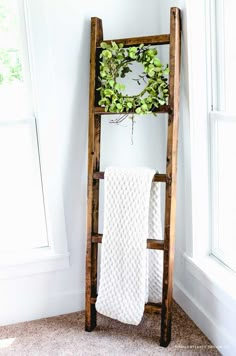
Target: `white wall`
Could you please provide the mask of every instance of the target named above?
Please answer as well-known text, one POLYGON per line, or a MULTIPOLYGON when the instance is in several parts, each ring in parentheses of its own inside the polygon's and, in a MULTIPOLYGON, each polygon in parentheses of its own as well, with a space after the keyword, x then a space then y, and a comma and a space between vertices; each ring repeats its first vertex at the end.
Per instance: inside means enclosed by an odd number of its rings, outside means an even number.
MULTIPOLYGON (((50 122, 50 132, 48 132, 48 146, 41 147, 43 155, 50 155, 55 167, 51 174, 58 174, 58 180, 63 182, 63 194, 66 225, 70 256, 70 265, 68 269, 1 280, 0 324, 5 324, 55 315, 84 309, 84 284, 86 227, 87 153, 88 93, 89 65, 90 16, 97 16, 104 20, 104 38, 114 38, 149 35, 159 33, 158 20, 159 7, 157 2, 150 0, 132 0, 128 1, 122 0, 114 2, 106 0, 89 0, 85 1, 71 0, 59 0, 43 1, 32 0, 28 1, 31 13, 35 16, 32 22, 34 30, 32 36, 37 53, 35 66, 41 69, 37 76, 38 86, 42 90, 39 94, 38 112, 43 118, 43 125, 50 122), (148 9, 148 16, 144 16, 143 8, 148 9)), ((125 164, 135 160, 136 164, 145 164, 161 170, 163 166, 163 161, 160 155, 159 148, 163 142, 163 123, 162 118, 145 118, 145 123, 140 118, 135 126, 134 145, 130 146, 130 128, 118 127, 105 123, 106 129, 102 150, 108 152, 111 144, 117 150, 117 144, 122 142, 122 157, 129 157, 125 164), (108 134, 114 135, 114 142, 110 140, 108 134), (147 130, 146 122, 150 120, 150 126, 147 130), (147 146, 150 140, 152 145, 147 146)), ((117 155, 112 163, 110 155, 103 155, 103 165, 123 163, 117 155)), ((43 126, 38 131, 43 130, 43 126)))

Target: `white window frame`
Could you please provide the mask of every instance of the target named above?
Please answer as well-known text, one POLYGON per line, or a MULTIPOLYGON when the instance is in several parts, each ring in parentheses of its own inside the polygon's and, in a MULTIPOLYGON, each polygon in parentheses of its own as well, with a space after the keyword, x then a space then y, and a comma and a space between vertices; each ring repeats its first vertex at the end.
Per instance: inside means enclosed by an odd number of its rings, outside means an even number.
POLYGON ((225 78, 223 70, 218 71, 217 68, 225 68, 225 57, 224 34, 224 0, 210 0, 210 7, 212 23, 211 26, 211 49, 212 59, 210 64, 212 68, 211 75, 211 83, 212 101, 211 110, 209 114, 210 130, 210 161, 211 187, 211 252, 214 257, 218 258, 220 262, 226 265, 226 267, 232 268, 232 263, 229 258, 219 247, 218 215, 218 183, 217 172, 218 162, 217 158, 218 154, 218 123, 223 122, 236 121, 236 115, 225 111, 225 104, 226 100, 225 95, 225 78))
POLYGON ((208 33, 206 19, 206 8, 204 0, 200 0, 197 2, 186 2, 187 31, 188 78, 189 88, 190 146, 190 163, 192 210, 192 235, 193 233, 192 245, 187 252, 191 257, 197 260, 209 256, 210 248, 210 243, 209 238, 210 234, 209 199, 209 184, 210 180, 209 173, 209 131, 208 112, 210 111, 209 88, 208 84, 209 78, 209 65, 207 55, 207 48, 209 41, 205 34, 208 33))
POLYGON ((26 0, 18 0, 22 20, 21 27, 26 34, 24 43, 25 53, 29 53, 29 58, 24 55, 24 60, 29 63, 32 81, 28 78, 29 89, 29 93, 32 92, 32 111, 35 115, 35 119, 31 112, 29 120, 36 121, 39 144, 40 160, 47 225, 49 247, 33 249, 24 253, 13 253, 5 254, 0 256, 0 278, 11 278, 17 276, 53 271, 69 267, 69 258, 62 190, 63 186, 62 173, 60 170, 60 155, 57 150, 58 149, 59 133, 58 123, 53 113, 53 104, 56 105, 56 99, 53 92, 53 70, 51 62, 50 49, 47 35, 44 39, 44 48, 39 46, 37 40, 37 29, 34 24, 39 18, 44 29, 48 34, 47 17, 43 2, 33 2, 26 0))
POLYGON ((207 279, 209 288, 214 295, 220 298, 222 297, 222 293, 230 298, 230 300, 236 302, 236 291, 234 287, 236 283, 236 275, 211 254, 211 216, 210 183, 211 179, 210 158, 210 116, 209 114, 212 110, 212 97, 211 84, 213 79, 210 54, 209 49, 211 45, 210 30, 212 24, 209 23, 209 11, 211 11, 211 1, 200 0, 198 1, 186 1, 186 27, 187 43, 185 44, 188 58, 188 92, 189 96, 190 158, 191 194, 191 206, 192 210, 191 221, 192 240, 191 243, 186 243, 186 251, 184 255, 186 266, 190 272, 204 284, 207 279))
POLYGON ((214 111, 223 111, 225 108, 225 84, 224 71, 218 71, 216 67, 224 67, 225 61, 224 54, 225 52, 224 47, 224 43, 222 33, 224 33, 224 25, 223 18, 224 8, 222 0, 209 0, 209 9, 210 13, 208 17, 212 20, 209 27, 210 51, 214 59, 214 60, 209 59, 210 63, 209 62, 211 73, 211 110, 214 111), (215 41, 217 37, 218 41, 215 41))
POLYGON ((211 211, 212 211, 211 218, 211 251, 212 255, 219 259, 220 262, 224 264, 235 272, 235 262, 228 256, 224 252, 220 247, 218 221, 219 221, 218 212, 219 201, 218 200, 218 189, 219 189, 217 172, 218 174, 218 124, 223 123, 234 122, 234 125, 236 125, 236 115, 228 114, 224 112, 217 111, 213 111, 209 113, 210 119, 210 125, 211 141, 210 145, 211 157, 211 174, 212 178, 211 187, 211 200, 212 204, 211 211))

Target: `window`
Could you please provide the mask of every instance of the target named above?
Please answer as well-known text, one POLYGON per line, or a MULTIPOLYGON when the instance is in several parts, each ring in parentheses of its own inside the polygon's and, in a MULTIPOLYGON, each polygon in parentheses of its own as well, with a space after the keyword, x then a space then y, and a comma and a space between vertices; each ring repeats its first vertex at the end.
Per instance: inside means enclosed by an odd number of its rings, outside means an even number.
POLYGON ((49 246, 48 241, 40 165, 36 123, 33 113, 31 96, 30 71, 28 56, 26 33, 23 12, 23 2, 16 0, 0 0, 0 117, 0 165, 1 169, 0 180, 0 214, 1 218, 0 231, 0 253, 22 251, 49 246))
POLYGON ((211 199, 212 215, 211 219, 212 241, 212 254, 231 269, 236 271, 235 248, 236 250, 236 168, 235 164, 236 150, 236 111, 235 102, 236 62, 236 45, 234 39, 234 35, 236 32, 236 24, 234 16, 236 9, 236 4, 234 0, 217 0, 211 2, 211 14, 212 26, 211 37, 212 61, 211 65, 212 71, 212 110, 210 114, 211 157, 210 172, 211 170, 211 199))
POLYGON ((29 64, 27 58, 27 50, 25 44, 25 40, 24 36, 26 35, 23 21, 20 17, 19 4, 18 0, 0 0, 0 85, 1 107, 1 119, 18 119, 27 114, 32 113, 32 108, 30 107, 29 72, 29 64))

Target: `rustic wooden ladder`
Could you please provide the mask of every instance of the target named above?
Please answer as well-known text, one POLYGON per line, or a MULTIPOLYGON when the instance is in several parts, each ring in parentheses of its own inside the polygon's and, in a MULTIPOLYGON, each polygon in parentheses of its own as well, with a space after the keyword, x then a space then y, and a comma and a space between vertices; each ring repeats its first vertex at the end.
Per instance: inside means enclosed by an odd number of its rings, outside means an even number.
MULTIPOLYGON (((152 249, 162 250, 164 254, 163 277, 163 286, 162 303, 157 304, 149 303, 145 305, 145 310, 151 312, 161 311, 161 330, 160 345, 166 347, 169 343, 171 339, 171 313, 173 278, 174 247, 175 233, 176 199, 177 144, 178 138, 179 94, 180 50, 180 10, 177 8, 170 8, 170 34, 133 38, 115 39, 115 43, 123 43, 127 46, 138 45, 142 43, 154 45, 169 45, 169 66, 170 70, 169 79, 169 99, 168 104, 159 108, 158 112, 168 114, 168 130, 167 147, 166 170, 166 174, 155 174, 154 181, 166 183, 165 213, 165 227, 164 240, 147 240, 147 248, 152 249)), ((97 106, 96 89, 98 84, 97 79, 97 67, 100 44, 103 40, 103 32, 101 19, 94 17, 91 20, 91 47, 90 72, 89 127, 88 156, 88 187, 87 210, 87 241, 86 264, 86 314, 85 327, 86 331, 92 331, 96 326, 96 312, 95 305, 97 293, 97 265, 98 243, 102 243, 102 235, 98 233, 99 193, 99 180, 104 178, 104 173, 100 171, 100 138, 101 116, 106 114, 102 108, 97 106)))

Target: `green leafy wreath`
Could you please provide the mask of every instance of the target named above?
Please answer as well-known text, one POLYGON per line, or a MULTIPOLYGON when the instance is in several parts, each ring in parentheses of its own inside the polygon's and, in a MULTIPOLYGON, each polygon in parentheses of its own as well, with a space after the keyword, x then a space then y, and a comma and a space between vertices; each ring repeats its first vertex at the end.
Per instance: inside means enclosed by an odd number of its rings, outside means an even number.
POLYGON ((102 49, 100 56, 100 64, 99 68, 100 74, 98 78, 102 86, 96 89, 100 92, 100 98, 98 105, 105 108, 105 112, 125 113, 134 112, 137 114, 145 114, 153 112, 161 106, 167 104, 168 98, 168 81, 167 76, 169 72, 168 64, 165 67, 157 56, 158 52, 157 49, 141 44, 139 46, 125 47, 123 43, 118 44, 112 40, 111 44, 103 42, 100 45, 102 49), (144 70, 138 79, 134 79, 139 86, 142 80, 145 82, 146 86, 139 94, 131 96, 125 95, 121 92, 125 90, 125 85, 118 82, 119 77, 124 78, 128 72, 132 72, 130 67, 134 61, 143 64, 144 70))

